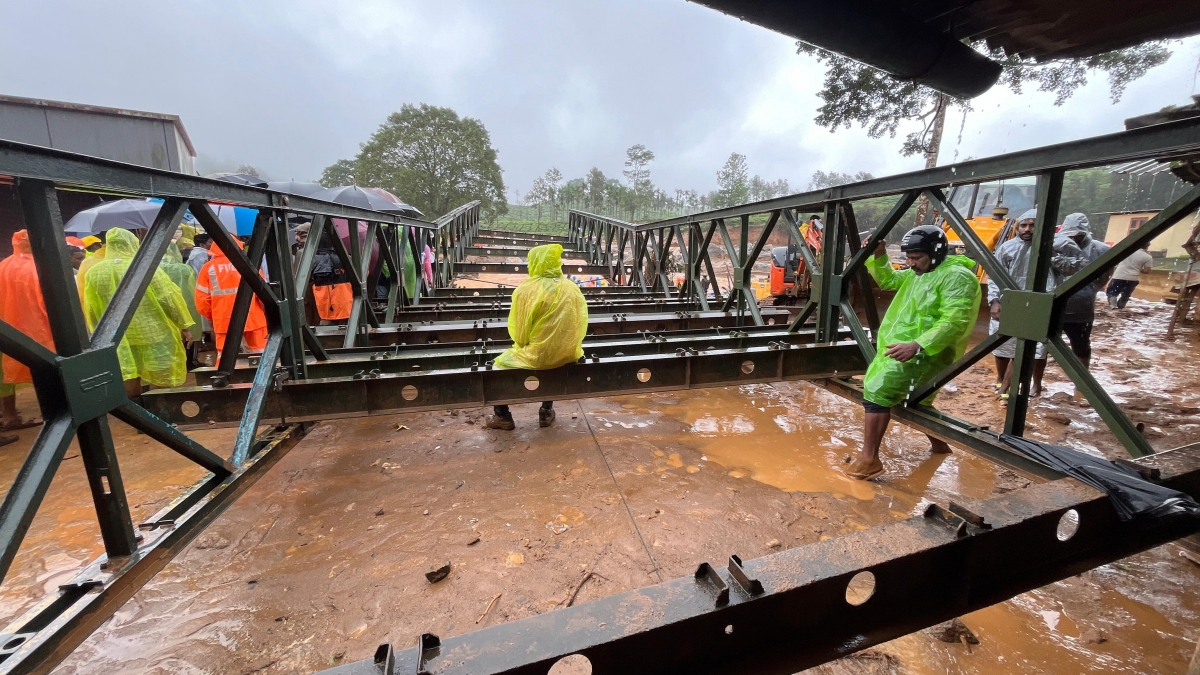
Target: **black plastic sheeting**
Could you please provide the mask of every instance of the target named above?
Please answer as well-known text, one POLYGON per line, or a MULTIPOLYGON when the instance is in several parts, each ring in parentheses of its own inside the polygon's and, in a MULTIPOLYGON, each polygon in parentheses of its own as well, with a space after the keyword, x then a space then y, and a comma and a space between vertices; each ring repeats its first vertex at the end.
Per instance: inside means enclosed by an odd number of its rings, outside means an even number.
POLYGON ((1014 449, 1029 458, 1042 463, 1103 492, 1109 496, 1121 520, 1137 518, 1168 518, 1181 517, 1200 518, 1200 504, 1184 493, 1147 481, 1135 470, 1127 466, 1066 447, 1042 443, 1001 433, 1000 439, 1014 449))

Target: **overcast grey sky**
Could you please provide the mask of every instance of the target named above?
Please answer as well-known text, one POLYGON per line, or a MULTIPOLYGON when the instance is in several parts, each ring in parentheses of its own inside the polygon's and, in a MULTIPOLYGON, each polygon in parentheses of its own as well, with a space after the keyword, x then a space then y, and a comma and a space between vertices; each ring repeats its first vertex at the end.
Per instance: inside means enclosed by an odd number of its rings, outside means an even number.
MULTIPOLYGON (((388 114, 408 102, 447 106, 483 121, 493 137, 508 189, 526 190, 535 176, 554 165, 570 179, 594 166, 619 177, 626 147, 641 142, 657 154, 651 177, 663 188, 714 189, 715 173, 731 151, 746 154, 751 171, 768 179, 787 178, 794 188, 804 188, 814 170, 867 171, 881 175, 920 168, 921 160, 899 156, 900 139, 871 140, 859 129, 832 134, 814 124, 823 69, 811 58, 796 55, 792 40, 682 0, 470 0, 386 1, 256 0, 252 2, 45 0, 7 4, 0 30, 0 93, 179 114, 206 163, 254 163, 274 178, 314 179, 332 161, 351 156, 388 114)), ((1063 107, 1054 108, 1051 95, 1030 92, 1018 97, 997 91, 979 100, 963 126, 958 114, 949 118, 941 162, 989 155, 1120 130, 1123 118, 1184 102, 1195 92, 1200 39, 1174 45, 1175 57, 1129 88, 1120 105, 1111 105, 1105 78, 1096 78, 1063 107)))

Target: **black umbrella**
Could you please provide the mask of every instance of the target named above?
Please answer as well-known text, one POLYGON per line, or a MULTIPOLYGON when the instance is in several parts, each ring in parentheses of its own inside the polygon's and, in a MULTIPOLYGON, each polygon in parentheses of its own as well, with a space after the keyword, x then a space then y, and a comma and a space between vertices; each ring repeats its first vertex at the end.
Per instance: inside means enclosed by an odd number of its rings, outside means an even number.
POLYGON ((318 193, 324 191, 325 187, 317 183, 289 181, 274 181, 266 183, 268 188, 275 191, 305 197, 312 197, 318 193))
POLYGON ((411 217, 420 217, 420 212, 408 205, 402 203, 398 204, 375 192, 366 190, 356 185, 329 188, 313 195, 313 198, 345 205, 388 213, 394 213, 411 217))
POLYGON ((248 174, 240 173, 214 173, 203 176, 206 178, 255 187, 264 188, 268 188, 268 182, 260 178, 248 174))

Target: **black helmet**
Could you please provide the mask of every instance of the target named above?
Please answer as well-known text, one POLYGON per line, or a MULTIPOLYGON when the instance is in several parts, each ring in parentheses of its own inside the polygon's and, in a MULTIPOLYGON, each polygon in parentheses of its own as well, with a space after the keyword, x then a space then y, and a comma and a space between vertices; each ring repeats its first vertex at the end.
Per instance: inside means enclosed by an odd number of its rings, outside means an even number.
POLYGON ((931 259, 931 269, 935 268, 945 260, 948 250, 948 240, 942 229, 931 225, 922 225, 914 228, 904 235, 901 244, 901 252, 922 252, 928 254, 931 259))

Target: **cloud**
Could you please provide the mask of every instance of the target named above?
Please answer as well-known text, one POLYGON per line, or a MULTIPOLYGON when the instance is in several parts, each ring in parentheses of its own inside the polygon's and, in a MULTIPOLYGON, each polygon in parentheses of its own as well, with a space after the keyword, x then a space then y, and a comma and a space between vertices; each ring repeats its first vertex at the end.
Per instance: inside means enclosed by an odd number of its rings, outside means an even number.
MULTIPOLYGON (((484 122, 493 137, 508 187, 525 191, 534 178, 553 165, 572 178, 597 165, 610 176, 620 176, 625 148, 640 142, 656 153, 651 176, 661 188, 714 189, 716 171, 732 151, 747 155, 751 172, 803 188, 814 170, 867 171, 880 175, 921 168, 921 159, 899 156, 900 139, 869 139, 861 129, 828 131, 814 125, 823 68, 811 58, 796 55, 792 40, 682 0, 532 0, 522 3, 487 0, 391 1, 387 0, 200 2, 46 0, 9 6, 0 29, 0 58, 15 66, 0 71, 0 92, 180 114, 201 153, 225 161, 258 165, 274 177, 315 178, 328 163, 351 156, 388 115, 408 102, 447 106, 484 122)), ((1181 102, 1192 92, 1200 40, 1192 39, 1177 47, 1175 58, 1130 87, 1120 105, 1111 106, 1104 78, 1092 82, 1061 108, 1053 107, 1049 95, 1030 92, 1018 97, 999 91, 978 99, 959 136, 961 117, 952 113, 943 142, 942 161, 989 155, 1120 130, 1123 118, 1181 102)))

